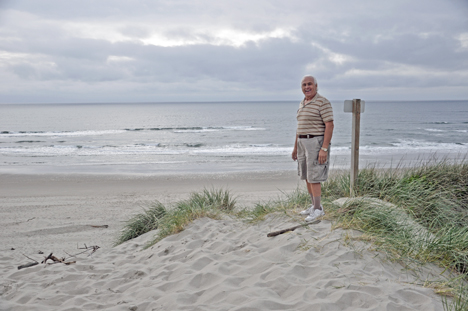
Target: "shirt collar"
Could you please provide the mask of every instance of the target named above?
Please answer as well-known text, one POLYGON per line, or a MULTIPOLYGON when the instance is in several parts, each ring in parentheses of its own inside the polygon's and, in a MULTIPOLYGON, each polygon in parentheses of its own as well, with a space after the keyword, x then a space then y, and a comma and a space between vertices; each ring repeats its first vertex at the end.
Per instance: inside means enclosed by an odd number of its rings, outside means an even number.
POLYGON ((317 98, 319 94, 318 95, 318 91, 313 98, 311 100, 307 101, 306 101, 305 97, 302 102, 302 106, 304 106, 310 103, 315 101, 317 98))

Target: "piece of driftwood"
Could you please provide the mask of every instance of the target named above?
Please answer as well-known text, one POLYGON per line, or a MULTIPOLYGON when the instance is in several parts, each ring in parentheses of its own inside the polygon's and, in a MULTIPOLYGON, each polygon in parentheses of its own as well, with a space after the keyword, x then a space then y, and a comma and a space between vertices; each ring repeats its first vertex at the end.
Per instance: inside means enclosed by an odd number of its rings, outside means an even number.
POLYGON ((74 264, 77 262, 75 261, 71 261, 67 262, 62 262, 66 265, 74 264))
POLYGON ((25 268, 34 266, 40 264, 37 262, 32 262, 30 263, 18 266, 18 268, 17 266, 18 270, 25 268))
POLYGON ((29 267, 34 266, 40 263, 35 260, 23 254, 23 256, 24 256, 29 259, 33 261, 33 262, 18 266, 18 270, 29 267))
POLYGON ((67 262, 65 258, 58 258, 54 256, 53 257, 53 253, 51 253, 40 263, 47 263, 47 260, 51 260, 55 263, 62 263, 66 265, 70 265, 71 264, 76 263, 76 261, 71 261, 67 262))
POLYGON ((110 226, 106 225, 89 225, 90 227, 97 228, 107 228, 110 226))
POLYGON ((64 262, 65 259, 64 258, 62 259, 56 258, 58 257, 53 256, 53 253, 51 253, 40 263, 44 263, 43 264, 47 263, 47 260, 52 260, 54 262, 64 262))
MULTIPOLYGON (((68 259, 64 257, 62 258, 58 258, 51 253, 46 257, 44 257, 44 259, 41 263, 46 265, 48 260, 52 260, 54 262, 48 264, 62 263, 66 265, 68 265, 76 263, 76 261, 66 261, 70 259, 68 257, 68 259)), ((80 249, 84 249, 84 251, 74 255, 66 254, 71 257, 75 257, 80 254, 88 252, 90 252, 89 256, 98 250, 100 247, 96 245, 88 247, 85 243, 83 248, 78 248, 80 249)), ((40 264, 37 261, 23 254, 22 255, 35 262, 33 262, 18 266, 18 270, 25 268, 34 266, 40 264)), ((39 251, 39 255, 43 252, 39 251)))
POLYGON ((317 220, 310 222, 299 225, 289 228, 280 230, 273 232, 267 234, 267 237, 273 237, 290 231, 294 231, 295 229, 313 224, 317 224, 321 222, 320 220, 317 220))

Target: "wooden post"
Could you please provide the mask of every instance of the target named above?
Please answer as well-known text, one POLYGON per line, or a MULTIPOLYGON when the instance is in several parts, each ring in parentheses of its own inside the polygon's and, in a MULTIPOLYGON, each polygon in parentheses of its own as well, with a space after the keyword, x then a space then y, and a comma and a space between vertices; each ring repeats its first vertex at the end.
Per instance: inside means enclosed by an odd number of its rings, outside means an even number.
POLYGON ((351 161, 350 184, 350 197, 354 196, 355 185, 357 180, 359 168, 359 149, 360 127, 361 103, 361 99, 353 99, 353 109, 352 130, 352 134, 351 157, 351 161))

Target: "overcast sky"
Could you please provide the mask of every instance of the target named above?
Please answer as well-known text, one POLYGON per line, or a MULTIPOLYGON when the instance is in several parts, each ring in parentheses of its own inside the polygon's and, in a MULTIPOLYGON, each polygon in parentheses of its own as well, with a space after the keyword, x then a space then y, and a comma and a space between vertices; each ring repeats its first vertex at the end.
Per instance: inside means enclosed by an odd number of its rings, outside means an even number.
POLYGON ((305 74, 312 74, 318 79, 319 93, 332 100, 359 98, 370 100, 407 100, 468 99, 468 0, 270 0, 154 0, 150 1, 96 0, 0 0, 0 103, 32 103, 203 101, 272 100, 301 100, 300 81, 305 74))

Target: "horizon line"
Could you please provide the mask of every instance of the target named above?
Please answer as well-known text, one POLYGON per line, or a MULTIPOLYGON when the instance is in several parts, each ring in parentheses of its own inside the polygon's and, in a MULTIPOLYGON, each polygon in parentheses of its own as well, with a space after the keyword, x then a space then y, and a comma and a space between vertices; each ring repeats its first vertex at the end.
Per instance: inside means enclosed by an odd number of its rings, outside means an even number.
MULTIPOLYGON (((292 102, 298 102, 301 100, 295 99, 290 100, 243 100, 221 101, 212 100, 208 101, 142 101, 130 102, 132 101, 112 102, 108 101, 96 102, 20 102, 0 103, 0 105, 82 105, 105 104, 166 104, 170 103, 174 104, 181 103, 191 103, 195 104, 206 103, 245 103, 252 102, 250 103, 292 102)), ((401 99, 397 100, 377 99, 360 99, 368 102, 433 102, 442 101, 447 102, 468 101, 468 99, 433 99, 429 100, 421 99, 413 99, 409 100, 401 99)), ((333 99, 328 101, 332 102, 330 103, 336 102, 345 101, 345 99, 333 99)))

